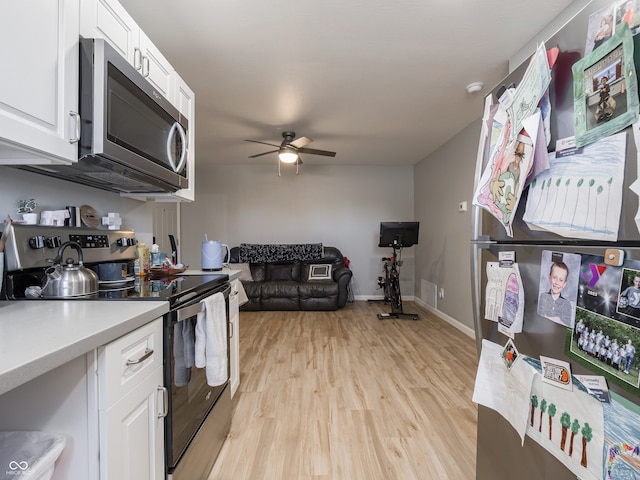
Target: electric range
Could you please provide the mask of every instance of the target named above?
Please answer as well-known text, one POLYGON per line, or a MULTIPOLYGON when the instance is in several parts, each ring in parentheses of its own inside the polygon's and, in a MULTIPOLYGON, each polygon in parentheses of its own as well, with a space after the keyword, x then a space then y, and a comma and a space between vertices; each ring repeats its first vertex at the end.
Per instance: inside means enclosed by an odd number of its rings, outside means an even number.
POLYGON ((228 282, 228 274, 189 275, 188 270, 182 274, 171 276, 154 275, 138 276, 133 275, 133 264, 136 254, 137 238, 132 230, 108 230, 72 227, 60 227, 14 224, 9 229, 5 250, 5 258, 6 269, 4 276, 2 298, 9 300, 19 300, 30 299, 27 292, 28 287, 42 286, 46 276, 45 272, 56 255, 60 246, 67 241, 74 241, 81 246, 85 266, 97 272, 100 264, 117 262, 122 263, 130 274, 119 280, 100 280, 98 294, 90 297, 77 297, 83 300, 163 300, 168 301, 172 309, 206 293, 217 289, 228 282))

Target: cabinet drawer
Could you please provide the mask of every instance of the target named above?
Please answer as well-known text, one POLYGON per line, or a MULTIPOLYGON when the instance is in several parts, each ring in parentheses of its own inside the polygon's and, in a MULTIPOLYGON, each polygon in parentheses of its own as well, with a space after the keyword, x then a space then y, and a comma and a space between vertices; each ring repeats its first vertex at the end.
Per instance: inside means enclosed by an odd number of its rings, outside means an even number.
POLYGON ((126 395, 157 368, 163 364, 163 353, 162 320, 158 319, 98 349, 98 372, 99 392, 98 405, 101 410, 107 409, 126 395))

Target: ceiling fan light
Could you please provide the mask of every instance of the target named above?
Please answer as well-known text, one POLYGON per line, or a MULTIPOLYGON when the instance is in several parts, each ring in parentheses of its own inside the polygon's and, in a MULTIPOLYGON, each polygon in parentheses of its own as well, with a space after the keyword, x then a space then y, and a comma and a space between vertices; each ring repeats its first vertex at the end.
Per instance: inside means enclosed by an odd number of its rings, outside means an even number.
POLYGON ((286 148, 281 148, 278 155, 279 155, 279 159, 284 163, 290 163, 288 164, 294 163, 298 160, 298 156, 297 152, 293 149, 289 147, 284 147, 286 148))

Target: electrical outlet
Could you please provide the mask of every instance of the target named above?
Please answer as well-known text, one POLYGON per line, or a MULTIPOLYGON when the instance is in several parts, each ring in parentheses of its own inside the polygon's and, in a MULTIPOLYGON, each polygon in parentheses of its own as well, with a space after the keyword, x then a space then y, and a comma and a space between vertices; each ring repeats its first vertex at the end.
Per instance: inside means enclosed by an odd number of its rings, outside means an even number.
POLYGON ((444 288, 440 288, 438 292, 438 298, 440 299, 444 299, 445 295, 444 288))

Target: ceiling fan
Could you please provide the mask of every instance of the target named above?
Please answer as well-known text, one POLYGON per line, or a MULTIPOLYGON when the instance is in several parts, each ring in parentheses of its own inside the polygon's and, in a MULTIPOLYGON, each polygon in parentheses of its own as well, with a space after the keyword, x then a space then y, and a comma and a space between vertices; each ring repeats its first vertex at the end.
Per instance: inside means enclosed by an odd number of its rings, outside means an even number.
MULTIPOLYGON (((277 147, 277 149, 250 156, 249 158, 254 158, 273 153, 277 153, 281 162, 291 164, 295 163, 297 167, 303 163, 299 153, 336 157, 336 152, 307 148, 305 147, 314 140, 307 137, 302 137, 296 138, 295 132, 287 131, 282 132, 283 140, 280 145, 254 140, 244 140, 249 142, 262 144, 277 147)), ((295 173, 298 174, 298 169, 295 173)))

